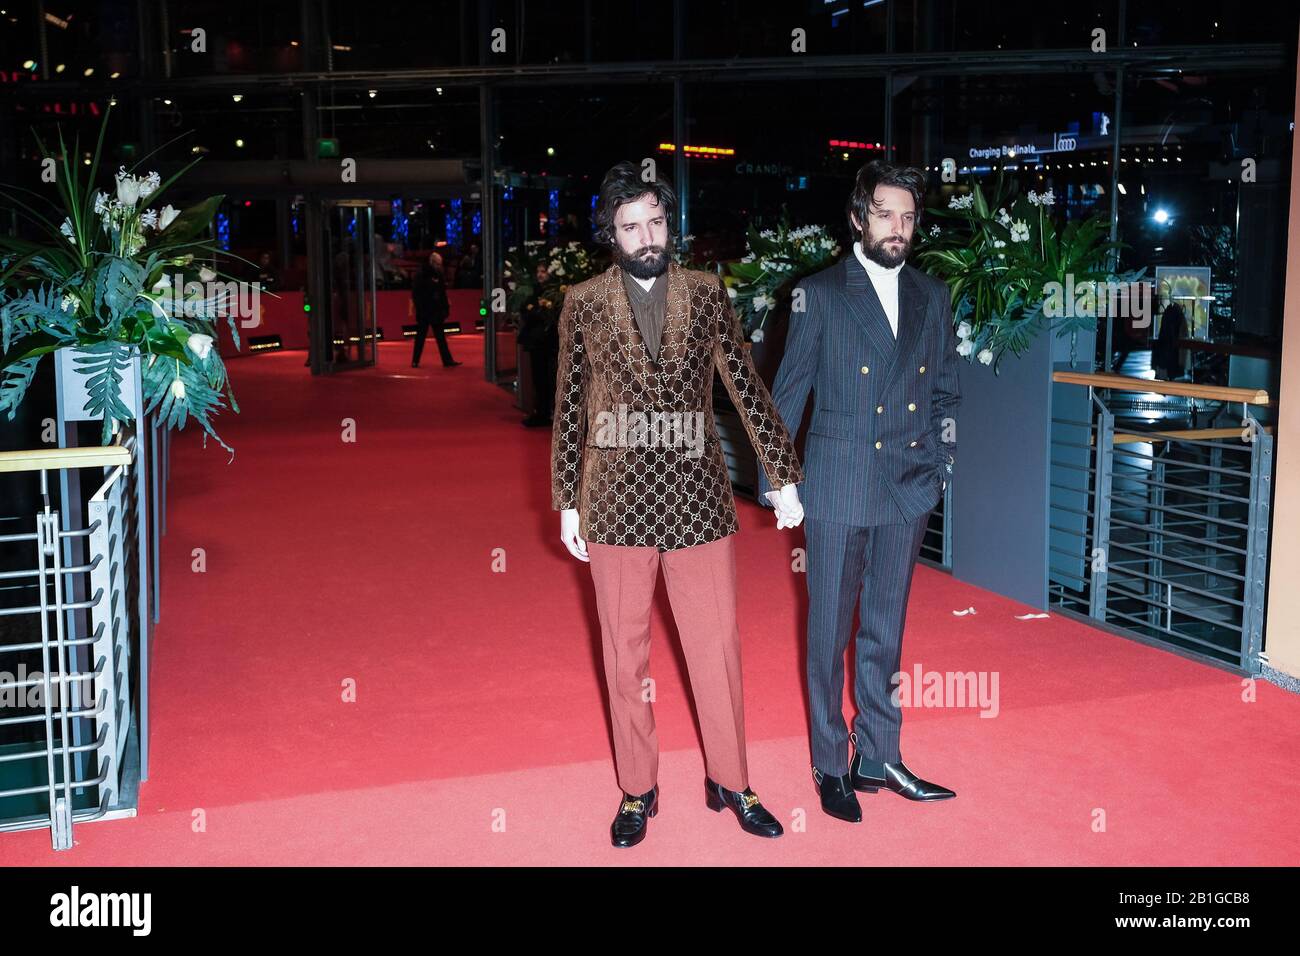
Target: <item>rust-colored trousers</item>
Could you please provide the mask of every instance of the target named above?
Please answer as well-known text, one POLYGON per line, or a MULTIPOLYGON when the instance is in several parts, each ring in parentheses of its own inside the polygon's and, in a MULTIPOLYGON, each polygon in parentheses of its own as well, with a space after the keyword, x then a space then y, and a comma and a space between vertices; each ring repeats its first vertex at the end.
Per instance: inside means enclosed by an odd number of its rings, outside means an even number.
POLYGON ((713 542, 660 552, 654 547, 614 546, 588 541, 588 550, 602 633, 603 656, 609 699, 618 781, 624 791, 637 796, 651 790, 657 782, 658 745, 653 712, 649 665, 651 609, 660 565, 685 657, 703 740, 707 773, 717 784, 742 792, 748 785, 745 745, 740 645, 736 614, 734 539, 730 534, 713 542))

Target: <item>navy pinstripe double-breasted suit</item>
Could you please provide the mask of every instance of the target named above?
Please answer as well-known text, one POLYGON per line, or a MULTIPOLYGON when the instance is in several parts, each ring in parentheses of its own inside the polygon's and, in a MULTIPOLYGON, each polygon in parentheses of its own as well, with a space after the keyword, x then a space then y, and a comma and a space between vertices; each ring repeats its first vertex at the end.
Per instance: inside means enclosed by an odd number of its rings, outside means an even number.
MULTIPOLYGON (((798 486, 805 511, 809 603, 807 667, 813 764, 825 774, 840 776, 848 771, 848 733, 842 714, 844 659, 855 607, 860 604, 855 649, 856 746, 868 761, 899 763, 900 710, 890 700, 898 670, 907 599, 914 566, 929 515, 956 460, 956 412, 960 399, 950 295, 946 284, 904 264, 898 279, 898 333, 896 339, 868 274, 852 253, 835 265, 803 280, 797 288, 784 354, 772 391, 774 406, 793 434, 801 423, 810 391, 815 397, 804 453, 804 481, 798 486)), ((759 498, 771 488, 760 471, 759 498)))

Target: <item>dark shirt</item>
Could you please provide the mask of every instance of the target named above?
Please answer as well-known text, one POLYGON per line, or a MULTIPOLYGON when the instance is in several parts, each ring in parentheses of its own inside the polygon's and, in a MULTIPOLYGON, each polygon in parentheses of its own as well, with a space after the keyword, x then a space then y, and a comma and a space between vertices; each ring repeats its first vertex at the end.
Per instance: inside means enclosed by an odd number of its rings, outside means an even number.
POLYGON ((624 269, 623 274, 623 284, 637 325, 652 360, 657 361, 663 328, 666 318, 667 296, 667 273, 662 274, 656 278, 648 291, 624 269))
POLYGON ((443 276, 426 266, 417 274, 412 285, 412 296, 417 316, 427 316, 434 319, 446 318, 450 312, 445 283, 443 276))

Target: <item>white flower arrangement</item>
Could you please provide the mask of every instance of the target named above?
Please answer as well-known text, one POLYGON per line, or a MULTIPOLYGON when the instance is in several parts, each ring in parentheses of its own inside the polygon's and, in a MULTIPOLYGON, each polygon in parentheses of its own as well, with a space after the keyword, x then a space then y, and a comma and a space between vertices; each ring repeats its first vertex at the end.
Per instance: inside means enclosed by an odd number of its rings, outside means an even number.
MULTIPOLYGON (((0 262, 9 266, 0 294, 0 320, 4 349, 0 364, 0 411, 13 418, 44 355, 63 349, 76 350, 77 371, 86 378, 87 410, 102 419, 102 440, 108 442, 119 423, 129 422, 142 410, 164 428, 182 429, 190 419, 226 448, 210 422, 226 404, 238 411, 219 351, 214 348, 216 326, 222 315, 228 319, 234 344, 239 345, 236 316, 223 311, 215 296, 184 301, 171 287, 192 285, 195 259, 212 259, 224 253, 200 236, 215 214, 222 197, 212 197, 182 212, 169 204, 160 210, 149 205, 166 188, 158 172, 136 175, 119 166, 110 192, 93 188, 101 169, 98 146, 86 175, 78 175, 79 153, 60 138, 57 153, 40 144, 41 154, 59 170, 54 215, 39 215, 0 185, 0 202, 46 231, 46 244, 59 255, 27 256, 32 244, 0 235, 0 262), (123 379, 134 356, 141 360, 143 383, 142 408, 129 408, 123 397, 123 379)), ((201 278, 209 283, 218 273, 205 268, 201 278)))
POLYGON ((968 360, 992 366, 995 374, 1006 353, 1023 354, 1048 317, 1057 334, 1073 333, 1095 324, 1095 316, 1056 316, 1047 314, 1048 289, 1072 276, 1076 289, 1091 281, 1127 281, 1142 274, 1134 271, 1117 277, 1112 272, 1113 243, 1108 239, 1109 221, 1104 215, 1058 225, 1050 213, 1055 201, 1053 191, 1019 193, 1016 185, 999 178, 991 191, 974 181, 966 195, 950 197, 947 209, 933 209, 930 214, 949 221, 941 235, 922 245, 917 259, 930 274, 945 281, 951 291, 958 354, 968 360))
POLYGON ((768 317, 788 299, 794 285, 798 280, 831 264, 840 254, 840 246, 823 225, 814 224, 792 226, 783 221, 774 228, 749 229, 745 255, 725 266, 727 293, 747 339, 753 342, 763 342, 763 327, 768 317))

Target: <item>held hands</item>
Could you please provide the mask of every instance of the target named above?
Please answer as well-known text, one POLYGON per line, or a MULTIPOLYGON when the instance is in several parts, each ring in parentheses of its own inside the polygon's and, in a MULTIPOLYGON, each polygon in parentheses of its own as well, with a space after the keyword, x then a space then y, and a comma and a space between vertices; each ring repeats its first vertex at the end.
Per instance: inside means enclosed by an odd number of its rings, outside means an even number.
POLYGON ((775 490, 766 493, 765 497, 772 505, 777 517, 777 529, 792 528, 802 523, 804 515, 803 508, 798 496, 796 484, 786 484, 779 491, 775 490))
POLYGON ((561 513, 561 539, 568 551, 576 558, 589 563, 590 559, 587 550, 587 542, 579 536, 580 517, 578 509, 563 509, 561 513))
MULTIPOLYGON (((803 508, 798 496, 796 485, 788 484, 778 491, 768 492, 765 496, 771 503, 777 516, 777 529, 797 527, 802 521, 804 516, 803 508)), ((579 535, 580 519, 578 509, 563 509, 561 513, 561 540, 571 555, 584 562, 590 562, 586 541, 579 535)))

